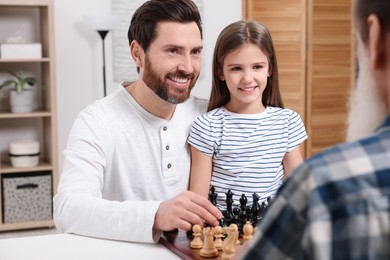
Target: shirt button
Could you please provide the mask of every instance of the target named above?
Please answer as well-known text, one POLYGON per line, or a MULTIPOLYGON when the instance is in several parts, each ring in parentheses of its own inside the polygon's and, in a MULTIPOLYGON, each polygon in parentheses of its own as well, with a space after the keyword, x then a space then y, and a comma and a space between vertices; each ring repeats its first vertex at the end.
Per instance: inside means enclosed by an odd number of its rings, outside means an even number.
POLYGON ((168 165, 167 165, 168 170, 169 169, 173 166, 169 163, 168 165))
POLYGON ((167 129, 167 127, 165 125, 163 128, 163 131, 166 131, 167 129))
POLYGON ((166 148, 166 150, 169 150, 170 148, 171 147, 167 145, 166 148))

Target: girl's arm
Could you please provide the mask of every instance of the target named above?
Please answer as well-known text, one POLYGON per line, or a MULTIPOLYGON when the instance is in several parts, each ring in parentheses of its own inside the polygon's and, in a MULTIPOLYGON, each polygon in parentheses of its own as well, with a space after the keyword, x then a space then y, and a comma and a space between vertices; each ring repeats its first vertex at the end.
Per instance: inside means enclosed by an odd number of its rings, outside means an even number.
POLYGON ((191 163, 190 186, 190 190, 208 199, 208 193, 210 185, 212 169, 212 158, 206 155, 191 145, 190 144, 191 156, 191 163))
POLYGON ((292 172, 295 168, 303 162, 303 159, 298 145, 296 148, 289 152, 285 154, 283 161, 284 170, 285 178, 287 178, 292 172))

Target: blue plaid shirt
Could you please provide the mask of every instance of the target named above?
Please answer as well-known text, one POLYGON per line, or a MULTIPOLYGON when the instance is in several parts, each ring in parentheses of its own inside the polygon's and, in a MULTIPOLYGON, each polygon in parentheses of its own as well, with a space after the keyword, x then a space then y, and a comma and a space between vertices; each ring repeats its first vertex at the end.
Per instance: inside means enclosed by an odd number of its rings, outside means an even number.
POLYGON ((356 142, 338 145, 307 160, 300 166, 296 170, 281 188, 277 196, 272 203, 256 233, 255 237, 243 258, 250 259, 390 259, 390 116, 388 116, 384 124, 371 135, 356 142))

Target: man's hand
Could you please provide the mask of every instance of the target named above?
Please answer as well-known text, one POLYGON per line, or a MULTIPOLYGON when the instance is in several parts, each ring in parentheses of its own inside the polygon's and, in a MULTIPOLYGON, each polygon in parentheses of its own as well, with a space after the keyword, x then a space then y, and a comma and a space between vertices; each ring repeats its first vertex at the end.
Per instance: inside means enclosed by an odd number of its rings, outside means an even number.
POLYGON ((216 227, 219 223, 219 219, 222 217, 222 213, 210 202, 205 198, 193 192, 186 191, 173 198, 162 202, 157 211, 154 222, 154 230, 169 231, 177 228, 182 230, 189 231, 194 224, 200 224, 203 228, 204 222, 216 227))

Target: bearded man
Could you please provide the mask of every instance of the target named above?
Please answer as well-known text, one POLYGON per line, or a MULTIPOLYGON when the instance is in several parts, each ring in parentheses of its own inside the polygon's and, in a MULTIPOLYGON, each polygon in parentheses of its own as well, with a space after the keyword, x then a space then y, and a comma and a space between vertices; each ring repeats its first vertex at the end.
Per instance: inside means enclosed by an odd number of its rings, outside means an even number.
POLYGON ((152 243, 158 242, 161 232, 177 229, 190 230, 195 223, 203 226, 204 221, 212 225, 217 225, 223 214, 206 199, 194 193, 187 191, 190 171, 190 159, 187 139, 191 124, 197 116, 205 112, 207 101, 189 96, 199 76, 201 65, 202 37, 201 17, 193 0, 149 0, 137 9, 132 18, 128 34, 131 55, 138 69, 139 77, 134 83, 125 82, 121 84, 118 89, 103 99, 97 101, 79 114, 70 132, 67 147, 64 153, 65 159, 57 193, 54 198, 54 218, 57 229, 61 232, 73 233, 87 236, 128 241, 152 243))
POLYGON ((247 244, 247 248, 242 248, 243 255, 236 254, 236 258, 253 259, 390 259, 390 103, 390 0, 355 0, 354 5, 354 23, 359 69, 359 75, 356 88, 351 100, 348 134, 348 142, 338 145, 307 160, 293 172, 272 203, 256 233, 254 240, 247 244))

